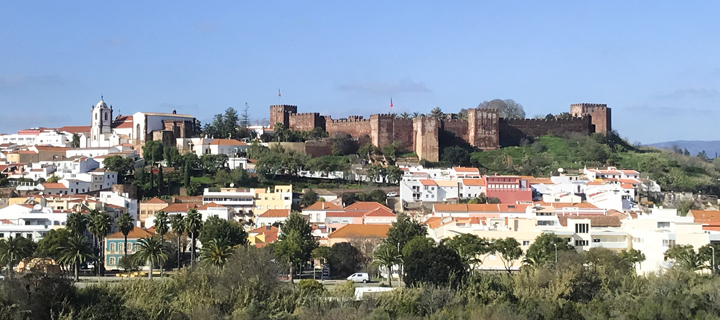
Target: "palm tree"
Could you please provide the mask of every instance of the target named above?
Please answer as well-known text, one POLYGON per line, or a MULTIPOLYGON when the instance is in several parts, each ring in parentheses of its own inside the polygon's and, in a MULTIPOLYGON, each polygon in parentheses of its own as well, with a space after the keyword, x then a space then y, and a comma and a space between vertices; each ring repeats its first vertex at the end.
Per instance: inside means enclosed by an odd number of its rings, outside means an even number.
POLYGON ((148 275, 151 280, 152 278, 153 267, 156 265, 162 265, 168 258, 167 252, 169 251, 164 240, 156 236, 139 239, 136 245, 136 251, 134 255, 137 262, 148 264, 150 269, 148 275))
POLYGON ((169 225, 169 218, 166 212, 162 211, 157 211, 159 212, 155 213, 154 220, 154 224, 156 232, 163 239, 164 239, 164 235, 168 232, 169 228, 168 223, 169 225))
POLYGON ((442 111, 439 107, 436 107, 432 109, 430 113, 430 116, 439 120, 440 120, 444 117, 444 113, 442 111))
POLYGON ((110 232, 112 221, 110 217, 104 213, 96 210, 90 210, 87 228, 92 233, 95 238, 96 257, 98 257, 98 261, 97 270, 99 276, 100 274, 103 263, 104 250, 103 245, 103 238, 110 232))
POLYGON ((200 249, 201 259, 217 267, 222 267, 232 255, 234 252, 234 248, 228 244, 225 239, 213 239, 206 244, 203 244, 202 248, 200 249))
POLYGON ((127 258, 127 241, 128 235, 134 228, 133 220, 131 216, 126 212, 121 215, 118 219, 117 225, 120 230, 124 236, 124 257, 127 258))
POLYGON ((66 228, 73 232, 76 235, 82 235, 86 229, 87 221, 87 217, 80 213, 77 212, 69 214, 66 223, 66 228))
MULTIPOLYGON (((158 211, 155 215, 154 225, 156 232, 160 237, 163 242, 165 241, 164 235, 168 232, 169 228, 169 221, 167 213, 163 211, 158 211)), ((160 266, 161 276, 163 275, 164 271, 164 266, 160 266)))
POLYGON ((12 278, 13 270, 13 265, 17 263, 24 258, 31 256, 33 252, 32 244, 30 240, 20 237, 8 237, 10 238, 0 240, 0 260, 5 265, 7 265, 9 279, 12 278))
POLYGON ((170 217, 170 225, 173 231, 177 237, 177 267, 180 268, 181 262, 181 237, 184 232, 184 223, 182 215, 177 214, 170 217))
POLYGON ((407 119, 411 117, 411 115, 409 113, 405 112, 404 112, 400 114, 400 117, 403 119, 407 119))
POLYGON ((413 112, 413 113, 411 117, 413 118, 417 118, 421 116, 422 116, 422 114, 418 112, 413 112))
POLYGON ((387 267, 387 273, 389 285, 392 286, 392 270, 393 266, 398 264, 402 262, 401 256, 398 252, 396 247, 390 244, 383 244, 376 249, 373 253, 373 264, 387 267))
POLYGON ((200 214, 194 209, 190 209, 187 213, 185 220, 185 231, 190 235, 192 240, 191 245, 191 264, 195 264, 196 241, 199 231, 202 226, 202 218, 200 214))
POLYGON ((66 243, 60 247, 60 257, 58 258, 58 262, 64 265, 73 265, 74 269, 74 277, 75 281, 79 281, 79 266, 84 262, 91 260, 95 258, 89 245, 86 238, 80 235, 77 235, 70 237, 66 243))

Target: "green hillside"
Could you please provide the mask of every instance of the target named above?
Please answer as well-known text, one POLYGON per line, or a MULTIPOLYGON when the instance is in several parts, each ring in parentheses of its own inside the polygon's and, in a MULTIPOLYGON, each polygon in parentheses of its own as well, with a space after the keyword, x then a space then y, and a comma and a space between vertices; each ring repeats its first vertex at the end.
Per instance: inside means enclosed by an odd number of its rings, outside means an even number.
POLYGON ((551 136, 543 136, 524 146, 503 148, 493 151, 474 152, 470 154, 470 164, 479 168, 486 173, 549 176, 559 168, 567 170, 595 167, 615 166, 626 169, 635 169, 657 181, 664 190, 698 192, 714 194, 720 193, 720 161, 712 161, 649 147, 635 147, 614 135, 607 137, 597 134, 590 136, 573 136, 566 138, 551 136))

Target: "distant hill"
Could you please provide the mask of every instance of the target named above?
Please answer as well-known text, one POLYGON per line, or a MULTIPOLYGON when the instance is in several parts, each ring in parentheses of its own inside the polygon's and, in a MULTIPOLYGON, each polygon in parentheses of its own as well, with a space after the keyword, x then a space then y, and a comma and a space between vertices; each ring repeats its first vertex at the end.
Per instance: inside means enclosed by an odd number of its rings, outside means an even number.
POLYGON ((688 149, 691 155, 695 156, 701 151, 705 150, 707 154, 710 158, 716 157, 716 155, 720 155, 720 141, 693 141, 680 140, 676 141, 673 141, 656 143, 648 145, 650 146, 663 149, 671 149, 673 145, 675 145, 682 149, 688 149))

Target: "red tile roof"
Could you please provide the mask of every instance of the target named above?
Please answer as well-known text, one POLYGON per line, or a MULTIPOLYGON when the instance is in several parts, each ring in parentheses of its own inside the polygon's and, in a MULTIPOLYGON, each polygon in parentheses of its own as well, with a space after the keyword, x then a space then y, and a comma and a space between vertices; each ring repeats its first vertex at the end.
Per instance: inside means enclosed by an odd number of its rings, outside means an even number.
POLYGON ((370 211, 365 214, 365 217, 395 217, 396 215, 388 209, 386 208, 377 208, 377 209, 370 211))
POLYGON ((341 210, 343 209, 339 206, 333 203, 329 202, 315 202, 315 203, 305 208, 305 210, 341 210))
POLYGON ((163 209, 162 210, 168 213, 171 213, 186 212, 191 209, 195 209, 198 207, 193 203, 173 203, 163 209))
POLYGON ((265 212, 258 217, 262 217, 265 218, 282 217, 288 217, 290 213, 290 209, 270 209, 265 212))
POLYGON ((486 184, 485 179, 479 178, 481 179, 461 179, 463 185, 468 186, 485 186, 486 184))
POLYGON ((166 204, 168 203, 156 197, 150 198, 152 199, 142 201, 141 203, 151 203, 162 204, 166 204))
MULTIPOLYGON (((148 231, 136 226, 132 229, 128 235, 128 239, 141 239, 147 237, 152 237, 153 235, 152 233, 148 232, 148 231)), ((119 231, 107 236, 106 237, 106 238, 113 239, 124 239, 124 234, 120 231, 119 231)))
POLYGON ((67 187, 61 183, 43 183, 42 185, 44 189, 66 189, 67 187))
POLYGON ((336 211, 332 212, 328 212, 326 213, 326 217, 363 217, 369 211, 336 211))
POLYGON ((65 126, 57 129, 59 132, 78 133, 89 133, 91 130, 91 126, 65 126))
POLYGON ((248 144, 247 143, 240 141, 232 139, 216 139, 209 143, 209 145, 222 145, 241 146, 245 146, 248 144))
POLYGON ((468 173, 475 173, 479 174, 479 170, 478 168, 464 167, 453 167, 453 170, 457 172, 468 173))
POLYGON ((210 202, 210 203, 205 204, 197 208, 199 210, 205 210, 209 208, 226 208, 225 206, 218 204, 214 202, 210 202))
POLYGON ((387 234, 391 226, 389 225, 371 225, 353 224, 349 224, 342 227, 328 235, 328 238, 387 238, 387 234))
POLYGON ((377 202, 356 202, 346 207, 345 208, 346 211, 368 211, 376 209, 376 208, 385 207, 385 206, 377 202))

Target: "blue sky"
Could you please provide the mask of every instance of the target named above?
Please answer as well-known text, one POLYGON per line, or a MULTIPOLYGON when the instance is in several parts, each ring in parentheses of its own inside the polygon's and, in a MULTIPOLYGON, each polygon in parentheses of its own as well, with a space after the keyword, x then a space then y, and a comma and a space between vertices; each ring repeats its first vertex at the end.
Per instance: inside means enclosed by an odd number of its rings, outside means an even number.
POLYGON ((476 106, 484 100, 511 98, 523 105, 528 115, 567 112, 572 102, 607 103, 613 110, 613 125, 624 137, 645 143, 680 139, 720 140, 720 133, 715 124, 720 114, 720 18, 720 2, 532 1, 479 2, 401 1, 176 1, 16 1, 4 3, 0 11, 0 133, 38 126, 87 125, 90 121, 90 108, 102 96, 122 115, 142 111, 190 113, 205 123, 228 107, 242 109, 247 101, 252 119, 267 118, 269 104, 297 104, 300 112, 317 111, 337 117, 353 114, 427 112, 437 105, 447 112, 476 106), (391 96, 395 107, 389 110, 391 96))

